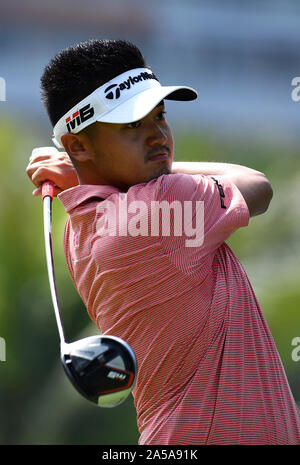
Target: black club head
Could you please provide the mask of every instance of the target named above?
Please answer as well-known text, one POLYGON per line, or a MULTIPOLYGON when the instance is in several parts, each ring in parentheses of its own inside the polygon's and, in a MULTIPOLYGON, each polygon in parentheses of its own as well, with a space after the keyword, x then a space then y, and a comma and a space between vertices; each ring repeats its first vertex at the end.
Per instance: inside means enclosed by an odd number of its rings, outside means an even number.
POLYGON ((137 371, 137 364, 135 354, 129 345, 121 339, 113 336, 100 336, 91 336, 69 344, 63 344, 61 347, 61 358, 65 372, 78 392, 86 398, 101 407, 114 407, 121 404, 128 396, 134 387, 137 371))

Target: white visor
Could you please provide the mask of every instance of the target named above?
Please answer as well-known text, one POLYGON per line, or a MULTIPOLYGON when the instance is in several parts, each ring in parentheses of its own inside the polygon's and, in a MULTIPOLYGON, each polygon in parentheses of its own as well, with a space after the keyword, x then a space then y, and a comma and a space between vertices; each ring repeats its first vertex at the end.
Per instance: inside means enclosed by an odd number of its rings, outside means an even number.
POLYGON ((53 131, 53 136, 52 140, 58 148, 62 148, 61 136, 68 132, 76 134, 86 127, 97 121, 111 123, 129 123, 137 121, 145 117, 156 106, 164 99, 183 101, 193 100, 197 98, 197 93, 194 89, 184 86, 161 86, 161 85, 151 70, 146 68, 137 68, 128 71, 114 78, 97 89, 67 112, 56 124, 53 131))

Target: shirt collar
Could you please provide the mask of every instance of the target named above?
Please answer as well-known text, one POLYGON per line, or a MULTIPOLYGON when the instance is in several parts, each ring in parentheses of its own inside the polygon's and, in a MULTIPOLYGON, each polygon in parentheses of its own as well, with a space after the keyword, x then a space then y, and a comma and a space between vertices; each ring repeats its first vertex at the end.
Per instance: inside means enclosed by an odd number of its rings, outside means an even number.
POLYGON ((104 185, 90 185, 86 184, 76 186, 63 191, 57 196, 63 205, 67 213, 68 213, 76 207, 85 201, 92 197, 98 197, 102 199, 106 199, 111 195, 115 193, 121 193, 120 189, 112 186, 104 185))

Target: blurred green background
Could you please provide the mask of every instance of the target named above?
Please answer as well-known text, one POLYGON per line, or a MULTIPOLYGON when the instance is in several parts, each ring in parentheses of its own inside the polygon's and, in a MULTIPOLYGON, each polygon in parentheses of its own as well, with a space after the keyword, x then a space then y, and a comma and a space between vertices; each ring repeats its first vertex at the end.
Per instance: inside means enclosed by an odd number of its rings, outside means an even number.
MULTIPOLYGON (((33 146, 45 145, 48 135, 22 122, 0 120, 0 152, 2 156, 1 179, 0 278, 0 335, 6 339, 7 362, 0 362, 0 444, 136 444, 138 439, 135 410, 131 396, 121 407, 113 409, 100 409, 84 400, 73 388, 65 376, 59 360, 58 336, 50 298, 44 251, 41 199, 31 196, 33 188, 24 171, 33 146)), ((182 133, 175 128, 176 160, 203 160, 242 163, 266 173, 273 185, 274 197, 267 214, 251 219, 249 227, 236 232, 228 242, 238 256, 247 272, 268 322, 282 359, 293 394, 300 403, 299 362, 294 362, 291 357, 291 341, 296 336, 300 336, 300 286, 299 228, 300 222, 298 200, 300 193, 300 173, 297 169, 298 152, 291 147, 240 140, 217 139, 208 133, 182 133)), ((56 199, 53 206, 53 242, 59 298, 62 308, 67 340, 74 340, 97 332, 97 328, 91 323, 70 279, 64 258, 62 238, 66 215, 60 202, 56 199)))
MULTIPOLYGON (((274 191, 274 196, 267 214, 249 220, 249 227, 240 229, 228 241, 246 270, 275 340, 295 399, 300 404, 300 363, 292 360, 292 339, 300 336, 300 214, 299 114, 300 103, 291 99, 291 80, 300 74, 299 23, 300 5, 298 0, 200 0, 151 0, 86 0, 84 4, 70 0, 29 0, 25 2, 0 0, 0 77, 6 81, 6 101, 0 92, 0 336, 6 340, 6 361, 0 361, 0 444, 91 444, 108 445, 137 444, 138 438, 135 409, 131 398, 116 409, 99 409, 78 395, 64 374, 60 361, 59 340, 50 296, 44 248, 41 199, 31 196, 33 187, 25 172, 29 157, 34 147, 51 145, 51 128, 40 98, 39 80, 44 67, 53 56, 64 47, 93 38, 122 38, 132 41, 140 47, 147 61, 163 83, 169 85, 185 84, 197 88, 200 99, 189 103, 167 102, 167 118, 174 128, 176 160, 216 161, 242 164, 264 172, 270 180, 274 191)), ((53 241, 59 299, 61 304, 67 340, 71 341, 98 332, 91 322, 69 276, 63 252, 63 234, 66 215, 60 202, 56 199, 53 206, 53 241)))

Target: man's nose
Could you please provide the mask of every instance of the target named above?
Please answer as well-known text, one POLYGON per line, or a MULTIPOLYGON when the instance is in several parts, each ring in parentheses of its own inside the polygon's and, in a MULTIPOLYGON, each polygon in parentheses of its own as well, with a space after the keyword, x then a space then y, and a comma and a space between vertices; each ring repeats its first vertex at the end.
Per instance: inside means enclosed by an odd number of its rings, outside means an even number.
POLYGON ((167 129, 162 127, 158 122, 152 122, 149 126, 147 141, 147 142, 149 146, 153 146, 159 144, 163 145, 167 142, 168 138, 168 133, 167 129))

